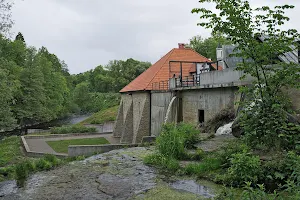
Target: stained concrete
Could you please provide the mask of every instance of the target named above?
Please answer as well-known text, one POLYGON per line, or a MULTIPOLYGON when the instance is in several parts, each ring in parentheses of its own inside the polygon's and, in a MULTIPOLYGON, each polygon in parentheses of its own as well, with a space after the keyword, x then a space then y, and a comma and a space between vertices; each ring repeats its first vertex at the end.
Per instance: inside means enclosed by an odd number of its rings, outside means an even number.
POLYGON ((150 92, 137 92, 130 94, 121 94, 121 104, 118 113, 117 120, 115 123, 115 129, 113 133, 114 137, 121 137, 120 141, 125 144, 136 143, 141 143, 143 136, 150 136, 150 92))
POLYGON ((239 96, 235 93, 239 90, 235 87, 231 87, 229 88, 220 88, 210 89, 190 90, 186 90, 182 91, 183 117, 183 121, 196 124, 199 122, 198 110, 204 110, 204 120, 207 121, 212 118, 217 114, 223 109, 230 108, 234 109, 234 104, 239 96))

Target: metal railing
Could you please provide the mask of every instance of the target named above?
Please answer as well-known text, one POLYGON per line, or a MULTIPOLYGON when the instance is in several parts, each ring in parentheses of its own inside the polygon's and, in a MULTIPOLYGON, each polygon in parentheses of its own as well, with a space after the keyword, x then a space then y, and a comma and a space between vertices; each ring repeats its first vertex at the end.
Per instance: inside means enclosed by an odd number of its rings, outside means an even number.
POLYGON ((182 78, 176 78, 176 88, 183 87, 188 87, 199 86, 200 84, 200 74, 196 75, 186 76, 182 78))
POLYGON ((165 80, 167 81, 163 81, 152 83, 152 90, 169 90, 169 80, 165 80))

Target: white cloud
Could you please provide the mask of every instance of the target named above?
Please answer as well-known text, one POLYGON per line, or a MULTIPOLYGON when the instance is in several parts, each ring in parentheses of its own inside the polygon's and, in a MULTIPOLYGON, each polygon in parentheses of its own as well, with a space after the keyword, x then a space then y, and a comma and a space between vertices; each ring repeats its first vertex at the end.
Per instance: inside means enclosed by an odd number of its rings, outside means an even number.
MULTIPOLYGON (((107 64, 109 60, 116 59, 126 59, 131 57, 135 59, 146 61, 155 62, 172 48, 177 47, 177 43, 182 42, 187 42, 193 35, 201 35, 205 37, 210 36, 210 31, 196 25, 199 20, 197 15, 191 14, 191 10, 200 5, 197 0, 154 0, 150 1, 132 0, 88 0, 25 0, 23 1, 17 0, 13 12, 13 16, 15 21, 14 32, 22 32, 25 38, 27 44, 38 47, 45 46, 68 64, 71 73, 77 73, 89 70, 101 64, 107 64)), ((289 3, 300 6, 299 0, 268 0, 263 2, 265 4, 289 3)), ((292 17, 289 28, 299 28, 297 21, 297 8, 288 14, 292 17)), ((255 0, 251 0, 255 5, 259 5, 263 1, 255 0)))

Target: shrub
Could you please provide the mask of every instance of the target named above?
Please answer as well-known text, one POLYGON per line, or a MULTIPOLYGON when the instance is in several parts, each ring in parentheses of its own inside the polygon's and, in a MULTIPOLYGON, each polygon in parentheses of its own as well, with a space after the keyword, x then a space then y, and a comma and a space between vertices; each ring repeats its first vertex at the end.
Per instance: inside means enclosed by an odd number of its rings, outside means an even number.
POLYGON ((67 126, 57 127, 51 128, 51 134, 60 134, 77 133, 86 133, 95 132, 97 131, 95 127, 88 127, 81 125, 70 125, 72 126, 67 126))
POLYGON ((33 172, 36 171, 36 167, 35 163, 29 160, 26 160, 24 163, 29 172, 33 172))
POLYGON ((53 165, 48 161, 42 158, 43 159, 39 159, 36 163, 36 168, 39 170, 47 170, 51 169, 53 165))
POLYGON ((250 147, 249 147, 241 141, 240 140, 236 140, 231 142, 226 146, 225 146, 217 153, 214 155, 221 161, 224 168, 228 168, 230 165, 230 160, 234 154, 242 152, 250 152, 250 147))
POLYGON ((225 184, 237 186, 240 186, 247 182, 257 183, 259 177, 262 173, 261 163, 260 160, 259 156, 255 156, 246 151, 241 152, 233 154, 231 159, 230 157, 230 166, 227 171, 227 174, 225 174, 225 184))
POLYGON ((59 165, 60 161, 57 157, 53 155, 48 154, 44 156, 44 159, 49 162, 54 166, 55 166, 59 165))
POLYGON ((184 146, 187 148, 193 148, 193 145, 199 141, 199 133, 200 131, 196 129, 194 125, 186 123, 182 123, 178 124, 177 128, 180 134, 183 134, 184 138, 184 146))
POLYGON ((168 124, 163 126, 162 131, 158 137, 156 139, 156 146, 159 151, 163 156, 170 157, 177 159, 183 157, 184 153, 184 143, 185 139, 182 133, 177 130, 174 124, 168 124))
POLYGON ((170 172, 174 172, 178 170, 180 168, 179 163, 176 159, 170 157, 166 157, 161 154, 150 154, 144 158, 144 163, 147 164, 156 166, 162 169, 166 169, 170 172))
POLYGON ((17 165, 15 169, 17 184, 19 187, 23 187, 25 184, 26 179, 28 176, 28 171, 27 167, 25 163, 21 163, 17 165))

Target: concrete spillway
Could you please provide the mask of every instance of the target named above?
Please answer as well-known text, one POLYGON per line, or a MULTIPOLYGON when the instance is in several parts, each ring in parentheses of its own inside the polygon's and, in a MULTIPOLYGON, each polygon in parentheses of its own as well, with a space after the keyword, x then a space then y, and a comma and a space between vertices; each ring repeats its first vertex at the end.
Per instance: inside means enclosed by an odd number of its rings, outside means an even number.
POLYGON ((164 123, 165 124, 168 122, 169 116, 170 115, 172 106, 176 98, 176 96, 174 96, 171 100, 168 106, 165 118, 164 123))

